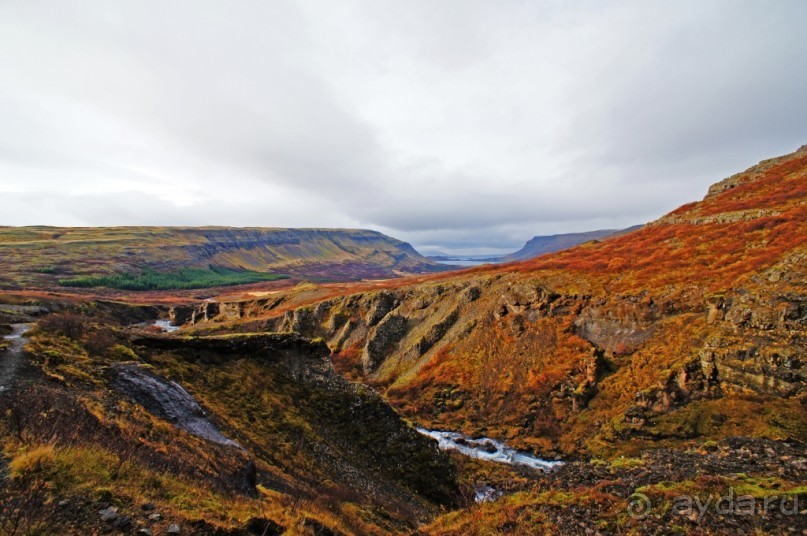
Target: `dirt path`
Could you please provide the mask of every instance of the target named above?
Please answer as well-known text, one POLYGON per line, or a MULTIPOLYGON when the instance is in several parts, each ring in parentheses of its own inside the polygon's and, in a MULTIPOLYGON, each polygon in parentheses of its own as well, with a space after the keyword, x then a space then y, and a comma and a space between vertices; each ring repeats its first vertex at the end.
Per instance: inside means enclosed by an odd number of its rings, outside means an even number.
POLYGON ((4 352, 0 351, 0 392, 10 390, 23 374, 29 366, 24 350, 24 346, 29 341, 23 335, 32 328, 32 324, 12 324, 13 332, 3 338, 9 342, 9 346, 4 352))

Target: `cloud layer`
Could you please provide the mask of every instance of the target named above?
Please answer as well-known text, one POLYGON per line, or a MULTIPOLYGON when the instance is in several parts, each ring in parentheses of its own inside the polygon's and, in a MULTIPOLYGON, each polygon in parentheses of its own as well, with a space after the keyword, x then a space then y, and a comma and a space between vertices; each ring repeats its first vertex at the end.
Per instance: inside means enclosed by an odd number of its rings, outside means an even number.
POLYGON ((369 227, 406 239, 425 251, 512 251, 534 235, 626 226, 646 221, 702 195, 708 185, 763 158, 789 152, 807 141, 806 3, 799 1, 619 2, 352 1, 133 2, 12 0, 0 4, 0 224, 109 225, 139 224, 369 227))

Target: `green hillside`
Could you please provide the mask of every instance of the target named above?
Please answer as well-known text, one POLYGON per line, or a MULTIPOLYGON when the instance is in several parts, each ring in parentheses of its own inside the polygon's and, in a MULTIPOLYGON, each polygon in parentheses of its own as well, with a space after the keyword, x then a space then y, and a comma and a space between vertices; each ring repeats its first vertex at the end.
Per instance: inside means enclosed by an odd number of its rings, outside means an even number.
POLYGON ((342 229, 291 229, 203 227, 146 227, 68 228, 37 226, 37 227, 0 227, 0 287, 105 286, 136 290, 162 290, 226 285, 277 279, 280 274, 322 280, 353 280, 396 277, 400 275, 441 270, 441 266, 420 255, 408 244, 374 231, 342 229))

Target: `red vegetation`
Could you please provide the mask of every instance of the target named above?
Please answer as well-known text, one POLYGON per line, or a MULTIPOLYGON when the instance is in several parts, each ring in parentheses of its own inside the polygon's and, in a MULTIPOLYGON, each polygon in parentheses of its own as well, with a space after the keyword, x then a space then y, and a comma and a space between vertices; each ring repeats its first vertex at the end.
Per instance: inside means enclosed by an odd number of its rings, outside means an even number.
POLYGON ((519 271, 562 270, 595 275, 605 272, 622 271, 623 279, 609 279, 609 287, 615 290, 631 290, 659 285, 697 283, 710 287, 730 284, 745 275, 774 264, 786 253, 804 243, 803 224, 807 219, 807 206, 803 203, 807 195, 807 154, 788 159, 765 170, 761 177, 754 178, 700 202, 684 205, 665 218, 638 231, 597 243, 589 244, 505 268, 519 271))
POLYGON ((86 318, 73 313, 56 313, 44 317, 38 323, 39 328, 46 332, 62 335, 72 339, 77 340, 81 338, 85 331, 86 318))

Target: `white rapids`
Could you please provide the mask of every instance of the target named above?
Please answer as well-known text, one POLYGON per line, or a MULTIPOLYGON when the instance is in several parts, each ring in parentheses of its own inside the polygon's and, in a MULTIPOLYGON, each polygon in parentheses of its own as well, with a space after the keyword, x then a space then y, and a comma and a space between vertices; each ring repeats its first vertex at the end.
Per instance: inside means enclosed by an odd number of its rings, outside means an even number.
POLYGON ((488 438, 480 438, 474 439, 456 432, 427 430, 423 428, 417 428, 417 431, 438 441, 438 447, 442 450, 453 450, 470 457, 510 465, 527 467, 546 472, 551 471, 562 465, 563 461, 548 461, 511 448, 499 441, 488 438))
POLYGON ((181 327, 172 325, 169 320, 155 320, 154 325, 161 328, 165 332, 171 333, 177 331, 181 327))

